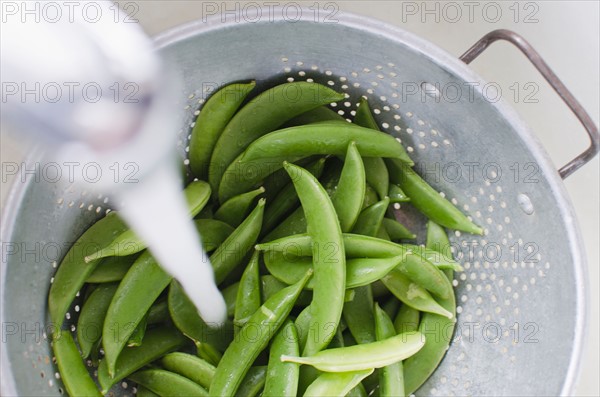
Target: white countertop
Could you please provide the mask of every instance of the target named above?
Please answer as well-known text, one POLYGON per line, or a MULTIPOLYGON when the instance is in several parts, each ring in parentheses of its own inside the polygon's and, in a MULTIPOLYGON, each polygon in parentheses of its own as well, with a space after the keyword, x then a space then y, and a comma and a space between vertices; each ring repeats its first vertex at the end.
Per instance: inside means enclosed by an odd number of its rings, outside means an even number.
MULTIPOLYGON (((300 2, 307 6, 317 3, 331 10, 340 9, 376 18, 398 26, 430 41, 457 57, 485 33, 498 28, 511 29, 523 35, 539 52, 574 95, 590 113, 597 126, 599 121, 599 39, 600 35, 599 1, 481 2, 453 2, 453 7, 444 2, 378 1, 314 2, 300 2)), ((561 166, 588 146, 588 141, 580 124, 535 70, 518 51, 506 44, 496 44, 473 63, 473 67, 485 80, 496 82, 510 95, 505 95, 504 100, 513 106, 535 132, 557 166, 561 166), (534 96, 538 103, 523 100, 529 92, 522 87, 530 82, 540 89, 534 96), (519 82, 521 88, 519 100, 515 101, 510 87, 519 82)), ((600 396, 599 374, 599 269, 599 160, 597 156, 593 161, 567 179, 565 183, 578 217, 588 257, 591 307, 589 319, 589 332, 576 393, 581 396, 600 396)), ((153 35, 187 21, 199 18, 208 7, 221 7, 223 2, 183 1, 132 2, 138 9, 129 8, 149 34, 153 35)), ((1 163, 20 162, 25 150, 14 135, 2 135, 0 149, 1 163)), ((0 206, 4 203, 10 181, 3 175, 1 187, 0 206)), ((235 3, 228 2, 226 6, 233 10, 235 3)))

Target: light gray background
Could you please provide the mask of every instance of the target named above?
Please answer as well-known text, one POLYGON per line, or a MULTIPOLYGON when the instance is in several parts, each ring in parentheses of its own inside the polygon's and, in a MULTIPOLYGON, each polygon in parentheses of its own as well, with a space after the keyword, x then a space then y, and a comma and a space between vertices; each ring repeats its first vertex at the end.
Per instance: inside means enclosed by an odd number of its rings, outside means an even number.
MULTIPOLYGON (((379 19, 398 26, 431 41, 457 57, 485 33, 498 28, 512 29, 521 34, 537 49, 551 67, 589 112, 597 125, 599 120, 599 36, 599 1, 540 1, 534 2, 498 1, 491 5, 487 2, 472 2, 473 12, 470 19, 468 2, 455 2, 462 14, 459 18, 444 2, 428 1, 347 1, 343 2, 311 1, 298 3, 307 6, 316 5, 333 7, 379 19), (494 11, 499 7, 502 14, 496 23, 494 11), (424 12, 424 6, 429 10, 440 10, 431 14, 424 12)), ((514 107, 537 134, 558 168, 584 149, 589 144, 585 134, 575 118, 535 70, 516 49, 503 42, 494 45, 479 59, 473 63, 473 68, 486 80, 498 83, 503 91, 503 99, 514 107), (530 81, 540 88, 534 96, 538 103, 525 103, 524 96, 532 91, 521 88, 518 101, 513 97, 514 91, 509 88, 516 82, 522 87, 530 81)), ((599 161, 596 157, 592 162, 565 181, 578 216, 588 256, 591 305, 588 338, 581 367, 581 375, 575 395, 586 396, 599 396, 599 291, 599 161)), ((219 10, 236 8, 236 2, 176 1, 144 1, 135 3, 139 8, 134 15, 151 36, 184 22, 201 18, 204 12, 215 7, 219 10)), ((2 134, 0 152, 2 162, 21 161, 27 150, 16 133, 10 135, 2 134)), ((10 182, 2 176, 0 207, 3 206, 10 182)), ((282 1, 256 2, 267 10, 269 3, 286 4, 282 1)), ((238 7, 243 8, 247 3, 241 2, 238 7)))

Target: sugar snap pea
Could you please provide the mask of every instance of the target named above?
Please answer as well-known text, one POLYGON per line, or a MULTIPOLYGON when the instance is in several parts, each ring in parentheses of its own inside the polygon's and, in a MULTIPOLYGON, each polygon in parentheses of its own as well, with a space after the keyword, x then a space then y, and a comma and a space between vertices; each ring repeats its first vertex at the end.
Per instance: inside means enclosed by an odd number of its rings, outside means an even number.
POLYGON ((210 257, 211 264, 215 274, 215 279, 217 283, 221 283, 229 273, 239 265, 255 243, 259 235, 261 229, 264 211, 265 199, 260 199, 256 207, 250 214, 221 245, 210 257))
POLYGON ((368 395, 362 383, 359 383, 359 384, 349 391, 346 395, 346 397, 368 397, 368 395))
POLYGON ((129 338, 154 302, 171 281, 171 277, 161 268, 148 251, 139 257, 121 282, 109 307, 103 327, 103 345, 109 374, 113 375, 118 357, 129 338))
POLYGON ((228 85, 217 91, 210 96, 202 107, 192 130, 189 146, 189 153, 190 167, 194 176, 201 180, 207 180, 208 176, 209 164, 214 147, 221 134, 226 126, 247 96, 254 88, 256 83, 253 81, 249 83, 237 83, 228 85))
POLYGON ((264 187, 260 187, 260 188, 247 192, 231 198, 221 205, 219 209, 215 212, 214 217, 215 219, 223 221, 233 227, 239 226, 248 214, 256 202, 256 198, 263 194, 265 191, 264 187))
POLYGON ((400 203, 409 202, 411 198, 407 196, 398 185, 394 184, 390 184, 389 189, 388 195, 391 203, 400 203))
POLYGON ((413 332, 418 330, 420 321, 420 312, 417 310, 405 304, 403 304, 399 310, 397 315, 394 320, 394 325, 396 333, 413 332))
MULTIPOLYGON (((389 174, 386 166, 383 160, 377 157, 373 157, 364 159, 367 181, 376 191, 380 199, 382 199, 388 195, 389 185, 389 174)), ((363 96, 360 100, 359 105, 353 122, 358 125, 364 127, 379 131, 380 129, 371 112, 366 99, 363 96)))
POLYGON ((381 227, 382 222, 389 205, 389 198, 385 197, 384 199, 362 210, 352 231, 357 234, 368 236, 375 237, 381 227))
POLYGON ((372 368, 367 370, 352 371, 337 373, 322 373, 307 389, 304 396, 311 397, 345 396, 365 378, 374 372, 372 368))
POLYGON ((186 343, 186 338, 174 328, 168 327, 159 327, 148 330, 144 337, 144 342, 140 347, 126 348, 120 354, 115 367, 114 376, 110 376, 108 371, 107 360, 102 360, 98 369, 98 379, 103 394, 106 394, 111 387, 122 379, 170 352, 181 348, 186 343))
MULTIPOLYGON (((439 225, 432 221, 428 221, 427 226, 426 243, 426 247, 431 250, 438 252, 443 255, 447 256, 452 257, 452 247, 450 243, 447 235, 444 229, 439 225)), ((452 271, 456 269, 448 268, 450 269, 444 269, 443 271, 449 280, 452 280, 454 275, 452 271)))
MULTIPOLYGON (((291 182, 281 190, 274 199, 272 203, 266 208, 263 223, 263 231, 269 231, 287 214, 298 205, 299 199, 293 184, 291 182)), ((318 160, 308 165, 306 169, 317 178, 321 177, 325 163, 325 158, 319 158, 318 160)))
POLYGON ((400 307, 401 303, 395 296, 392 296, 386 300, 381 306, 382 310, 391 318, 395 318, 396 315, 400 307))
POLYGON ((240 384, 253 362, 259 354, 267 345, 273 333, 277 331, 291 311, 295 302, 307 281, 312 275, 309 270, 304 278, 297 283, 276 293, 265 302, 252 316, 240 331, 240 336, 234 339, 225 352, 218 366, 209 391, 211 396, 227 396, 234 395, 240 384), (251 333, 256 337, 250 338, 251 333))
POLYGON ((127 347, 134 347, 141 346, 146 330, 147 326, 148 317, 148 313, 147 313, 137 325, 129 338, 126 343, 127 347))
POLYGON ((391 240, 414 239, 416 238, 416 235, 409 230, 403 225, 399 222, 396 219, 385 218, 381 221, 384 227, 391 240))
POLYGON ((111 212, 88 228, 69 250, 63 259, 54 277, 54 281, 50 287, 48 299, 48 308, 51 320, 57 330, 62 325, 65 315, 77 293, 83 286, 86 280, 93 272, 101 260, 96 260, 86 263, 84 259, 89 253, 90 249, 94 250, 109 243, 118 235, 128 228, 116 213, 111 212))
MULTIPOLYGON (((456 324, 456 304, 454 294, 451 294, 449 297, 439 300, 440 305, 453 314, 453 318, 449 319, 445 317, 429 313, 424 313, 419 324, 419 330, 426 333, 427 340, 421 354, 417 353, 414 358, 407 360, 405 364, 406 391, 412 393, 425 382, 437 367, 444 356, 452 339, 452 335, 456 324)), ((445 247, 449 247, 448 237, 442 228, 430 221, 428 225, 427 236, 427 245, 433 249, 445 247)), ((453 275, 449 269, 447 274, 448 280, 452 279, 453 275)))
POLYGON ((448 318, 452 318, 453 314, 438 303, 431 296, 424 288, 413 282, 408 278, 403 275, 400 271, 395 269, 382 278, 382 281, 391 292, 400 300, 404 303, 418 310, 426 312, 431 312, 448 318))
POLYGON ((59 331, 54 336, 52 343, 53 350, 62 380, 69 395, 74 396, 101 396, 96 385, 90 376, 81 358, 81 356, 69 331, 59 331))
POLYGON ((160 397, 159 395, 144 387, 145 386, 138 385, 137 388, 137 393, 134 395, 137 397, 160 397))
MULTIPOLYGON (((397 362, 384 367, 379 370, 379 396, 389 396, 393 397, 405 395, 404 386, 403 365, 401 361, 397 362)), ((396 334, 394 326, 391 320, 384 310, 380 308, 378 304, 376 304, 374 309, 375 317, 375 322, 376 340, 381 341, 395 336, 396 334)))
POLYGON ((434 222, 449 228, 456 229, 475 234, 482 234, 483 230, 471 221, 458 209, 451 203, 443 197, 417 174, 414 170, 395 159, 386 159, 386 163, 390 172, 390 177, 393 183, 397 183, 401 188, 411 199, 411 204, 434 222))
POLYGON ((154 303, 150 308, 148 312, 148 317, 147 321, 148 325, 153 325, 165 322, 169 319, 168 303, 166 299, 160 299, 154 303))
POLYGON ((419 332, 408 334, 400 334, 387 339, 366 344, 350 346, 340 348, 324 350, 307 357, 299 357, 284 355, 281 356, 281 360, 285 362, 292 362, 310 365, 324 372, 338 372, 357 371, 375 368, 380 368, 410 357, 421 349, 425 342, 425 337, 419 332))
POLYGON ((372 291, 370 285, 366 285, 355 289, 355 298, 351 301, 344 304, 342 315, 350 331, 357 343, 362 344, 370 343, 375 341, 375 335, 372 291))
MULTIPOLYGON (((347 258, 383 258, 391 256, 404 254, 408 250, 420 257, 425 261, 429 261, 438 268, 442 269, 451 268, 458 271, 463 269, 455 260, 435 251, 418 246, 407 244, 399 244, 378 238, 348 233, 344 233, 343 238, 347 258)), ((290 253, 297 256, 311 256, 313 247, 312 239, 306 234, 298 234, 263 243, 256 245, 257 249, 263 251, 278 251, 286 253, 290 253)))
POLYGON ((262 395, 266 397, 294 396, 297 392, 299 373, 299 368, 297 364, 281 362, 280 356, 284 354, 291 355, 299 355, 299 342, 298 333, 293 322, 287 320, 275 336, 271 344, 265 385, 262 395))
POLYGON ((336 211, 342 232, 349 232, 357 221, 363 204, 366 186, 365 167, 355 142, 353 141, 348 146, 346 156, 337 187, 331 198, 332 203, 336 211))
POLYGON ((344 98, 344 96, 320 84, 303 82, 293 82, 279 85, 260 94, 240 109, 227 125, 216 143, 211 158, 209 172, 209 181, 214 191, 218 191, 219 185, 225 170, 230 163, 249 145, 258 138, 276 129, 288 120, 307 111, 344 98))
MULTIPOLYGON (((339 323, 343 306, 343 299, 345 288, 345 278, 346 266, 341 229, 332 202, 318 180, 304 169, 285 162, 284 167, 290 175, 298 193, 307 222, 308 233, 316 246, 324 252, 313 251, 313 264, 314 272, 313 299, 311 303, 311 322, 321 327, 339 323)), ((333 332, 319 332, 316 338, 309 338, 304 349, 304 354, 313 354, 326 347, 333 336, 333 332)))
MULTIPOLYGON (((367 285, 381 278, 403 261, 404 255, 384 258, 360 258, 348 259, 346 262, 346 289, 355 288, 367 285)), ((291 255, 285 255, 279 252, 271 252, 264 255, 266 266, 270 273, 279 280, 287 284, 292 284, 298 281, 305 274, 308 269, 312 268, 313 260, 309 257, 298 257, 291 255)), ((305 288, 313 290, 314 280, 310 280, 305 288)))
MULTIPOLYGON (((133 230, 127 229, 117 236, 107 244, 101 246, 99 250, 85 257, 86 262, 109 256, 125 256, 132 255, 145 249, 148 246, 137 236, 133 230)), ((201 211, 208 202, 211 192, 210 187, 207 182, 199 181, 194 181, 184 189, 184 193, 188 206, 190 217, 193 217, 201 211)))
POLYGON ((201 237, 204 250, 208 252, 214 251, 217 248, 234 232, 234 228, 225 222, 215 219, 196 219, 194 222, 195 226, 201 237))
POLYGON ((190 354, 179 352, 172 352, 161 358, 160 363, 165 369, 183 376, 191 380, 207 389, 210 387, 216 368, 205 360, 190 354))
POLYGON ((254 251, 253 255, 240 279, 239 287, 236 299, 236 304, 234 314, 234 329, 236 333, 240 329, 246 324, 249 319, 261 306, 260 280, 259 267, 259 251, 254 251))
POLYGON ((117 256, 114 256, 103 258, 99 264, 86 280, 87 283, 110 283, 122 280, 122 279, 140 254, 133 254, 135 255, 121 257, 117 256))
POLYGON ((224 355, 212 345, 208 343, 196 341, 195 343, 196 347, 197 355, 201 358, 214 366, 217 366, 221 360, 224 355))
POLYGON ((186 295, 183 289, 177 281, 173 280, 170 285, 168 296, 168 305, 171 318, 176 327, 185 335, 196 342, 207 343, 214 346, 223 352, 230 342, 233 336, 231 332, 226 331, 232 323, 228 321, 221 328, 211 327, 211 324, 207 324, 199 315, 196 308, 186 295))
POLYGON ((362 156, 371 157, 385 157, 394 158, 412 165, 412 160, 408 157, 402 145, 391 136, 387 134, 347 123, 327 123, 293 127, 272 132, 261 137, 248 146, 241 157, 241 161, 249 161, 274 157, 289 156, 305 156, 321 154, 345 155, 349 143, 354 141, 362 156))
POLYGON ((248 371, 246 375, 242 381, 237 391, 236 396, 241 397, 253 397, 259 395, 265 384, 266 377, 267 371, 267 366, 252 366, 248 371))
POLYGON ((83 305, 77 323, 77 340, 81 350, 83 358, 87 358, 90 354, 94 346, 101 337, 103 323, 109 306, 118 287, 118 284, 112 283, 108 283, 99 286, 92 292, 83 305))
POLYGON ((326 106, 322 106, 304 113, 289 120, 281 127, 286 128, 296 126, 310 124, 326 121, 341 121, 346 122, 346 120, 340 115, 326 106))
POLYGON ((162 396, 172 396, 181 395, 189 397, 199 397, 208 396, 208 392, 204 388, 187 378, 176 373, 160 369, 146 369, 129 375, 129 378, 135 382, 162 396))

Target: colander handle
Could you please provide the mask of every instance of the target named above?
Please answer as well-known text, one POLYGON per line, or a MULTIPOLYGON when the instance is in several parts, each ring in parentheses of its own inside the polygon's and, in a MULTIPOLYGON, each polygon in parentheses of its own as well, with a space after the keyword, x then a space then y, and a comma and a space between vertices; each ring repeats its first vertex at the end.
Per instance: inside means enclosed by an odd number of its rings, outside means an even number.
POLYGON ((537 51, 520 35, 512 31, 503 29, 498 29, 487 34, 478 41, 459 58, 468 65, 494 42, 500 40, 504 40, 509 42, 518 48, 528 59, 557 93, 571 110, 579 120, 587 132, 591 142, 589 147, 583 152, 558 170, 561 178, 565 179, 592 159, 600 150, 598 127, 594 123, 589 115, 581 105, 541 57, 537 51))

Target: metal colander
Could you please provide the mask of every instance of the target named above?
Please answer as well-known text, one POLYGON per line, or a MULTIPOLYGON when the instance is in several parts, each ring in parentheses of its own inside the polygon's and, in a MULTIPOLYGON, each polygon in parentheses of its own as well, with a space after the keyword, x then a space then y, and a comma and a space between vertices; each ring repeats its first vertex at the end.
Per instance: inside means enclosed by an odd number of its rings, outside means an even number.
MULTIPOLYGON (((585 327, 586 280, 583 250, 574 213, 559 175, 533 135, 509 107, 491 99, 484 82, 463 63, 427 42, 397 28, 350 14, 340 14, 338 23, 316 23, 306 18, 293 23, 280 18, 252 23, 195 22, 170 31, 156 40, 163 56, 182 71, 186 89, 183 106, 184 116, 180 132, 182 152, 198 111, 211 89, 228 82, 255 79, 261 89, 286 81, 303 80, 320 82, 348 95, 345 101, 331 105, 340 114, 351 119, 360 96, 367 96, 382 129, 402 140, 424 178, 486 230, 482 237, 450 232, 456 255, 466 269, 454 279, 458 308, 458 322, 451 346, 438 369, 416 395, 557 395, 571 392, 576 375, 585 327)), ((2 395, 65 395, 47 336, 47 293, 57 264, 68 248, 88 226, 104 215, 113 203, 107 198, 31 177, 25 183, 16 185, 10 195, 3 222, 2 293, 2 395)), ((583 121, 592 137, 593 147, 561 171, 563 178, 595 154, 597 147, 597 128, 527 44, 514 34, 500 31, 484 37, 464 59, 467 63, 496 39, 508 39, 525 51, 583 121)), ((400 209, 403 219, 414 228, 424 220, 408 207, 400 209)), ((125 382, 114 387, 113 395, 133 395, 134 387, 125 382)), ((66 318, 75 321, 79 307, 75 305, 66 318)), ((41 157, 35 154, 29 160, 39 162, 41 157)))

